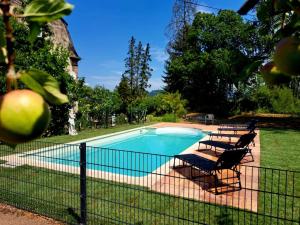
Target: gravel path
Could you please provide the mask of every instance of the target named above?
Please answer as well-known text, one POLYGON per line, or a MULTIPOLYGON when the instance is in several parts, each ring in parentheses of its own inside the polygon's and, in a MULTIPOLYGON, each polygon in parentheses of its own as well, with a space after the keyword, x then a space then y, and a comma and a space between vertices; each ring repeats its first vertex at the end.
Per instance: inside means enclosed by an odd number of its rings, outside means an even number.
POLYGON ((37 215, 32 213, 17 209, 13 207, 1 204, 0 205, 0 225, 62 225, 62 223, 57 222, 51 219, 37 215))

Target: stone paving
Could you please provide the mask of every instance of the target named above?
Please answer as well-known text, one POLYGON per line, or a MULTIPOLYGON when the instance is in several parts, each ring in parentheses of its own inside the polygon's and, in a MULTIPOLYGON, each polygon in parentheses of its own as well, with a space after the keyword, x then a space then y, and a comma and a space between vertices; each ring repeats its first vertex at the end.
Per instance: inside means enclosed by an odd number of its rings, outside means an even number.
MULTIPOLYGON (((185 167, 177 169, 171 169, 167 176, 164 176, 151 187, 152 190, 164 193, 198 200, 212 203, 226 205, 257 212, 259 180, 258 168, 260 165, 260 150, 259 131, 257 131, 258 134, 255 139, 255 146, 250 146, 254 157, 254 162, 252 162, 252 158, 248 155, 243 160, 241 168, 240 167, 242 189, 238 191, 237 185, 228 185, 228 183, 233 183, 237 181, 234 175, 231 171, 223 170, 217 177, 222 180, 222 187, 218 187, 218 191, 222 194, 215 195, 214 179, 210 177, 200 178, 192 180, 190 179, 190 168, 185 167), (224 179, 229 177, 229 179, 224 179)), ((217 132, 218 126, 210 125, 186 124, 160 123, 154 127, 181 126, 201 129, 205 131, 217 132)), ((191 153, 216 161, 217 157, 214 151, 207 149, 202 149, 198 152, 198 143, 181 154, 191 153)), ((213 140, 220 140, 228 143, 228 138, 220 139, 222 138, 216 138, 213 140)), ((194 175, 200 172, 195 170, 194 175)))

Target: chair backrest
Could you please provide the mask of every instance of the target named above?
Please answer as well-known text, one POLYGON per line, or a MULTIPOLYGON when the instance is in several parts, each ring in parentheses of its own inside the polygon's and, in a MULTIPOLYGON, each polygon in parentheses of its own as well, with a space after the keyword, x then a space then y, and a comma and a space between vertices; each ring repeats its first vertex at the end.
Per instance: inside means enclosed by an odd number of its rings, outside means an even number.
POLYGON ((254 139, 256 135, 256 134, 257 133, 253 132, 251 133, 250 133, 242 135, 236 143, 234 147, 235 148, 243 148, 248 147, 248 146, 254 139))
POLYGON ((214 114, 206 114, 205 118, 206 116, 206 120, 214 120, 214 114))
POLYGON ((216 170, 227 169, 233 169, 240 164, 241 160, 244 158, 248 151, 247 148, 243 148, 243 149, 232 150, 228 150, 224 151, 218 159, 216 163, 216 170))
POLYGON ((252 129, 256 127, 256 123, 259 121, 255 119, 253 119, 248 123, 247 128, 248 129, 252 129))

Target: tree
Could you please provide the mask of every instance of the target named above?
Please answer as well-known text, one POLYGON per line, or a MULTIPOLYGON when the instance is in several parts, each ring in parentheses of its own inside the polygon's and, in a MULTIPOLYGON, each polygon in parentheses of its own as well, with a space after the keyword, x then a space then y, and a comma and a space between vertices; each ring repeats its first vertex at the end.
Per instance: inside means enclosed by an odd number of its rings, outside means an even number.
POLYGON ((129 48, 125 62, 125 66, 126 70, 122 76, 119 84, 116 89, 122 100, 122 112, 127 114, 131 123, 132 121, 132 112, 136 101, 145 96, 146 90, 149 86, 149 78, 150 80, 152 70, 149 64, 151 60, 150 50, 150 46, 151 45, 147 44, 145 49, 140 41, 136 47, 136 41, 134 37, 132 37, 129 43, 129 48))
POLYGON ((246 65, 261 58, 264 53, 259 50, 264 48, 264 42, 259 35, 256 26, 243 20, 237 13, 225 10, 220 12, 216 15, 203 13, 197 13, 193 22, 188 31, 186 45, 188 46, 182 55, 170 57, 166 65, 166 75, 163 77, 166 84, 166 90, 172 92, 179 91, 188 102, 191 109, 203 112, 211 112, 219 114, 223 114, 229 111, 231 106, 232 96, 234 87, 238 87, 240 81, 247 82, 252 81, 247 77, 243 77, 242 71, 246 65))
POLYGON ((125 60, 125 67, 126 69, 123 75, 123 76, 128 78, 130 93, 132 95, 134 95, 134 89, 136 73, 136 56, 135 51, 136 53, 135 46, 136 39, 133 37, 132 36, 129 45, 129 49, 127 54, 128 56, 125 60))
POLYGON ((149 62, 151 62, 150 48, 150 44, 148 43, 146 46, 146 48, 142 56, 142 59, 140 65, 141 69, 140 70, 139 77, 138 88, 140 91, 139 95, 145 95, 146 91, 146 89, 150 87, 149 83, 148 83, 152 73, 153 69, 150 67, 149 62))
POLYGON ((91 122, 96 122, 108 128, 108 118, 118 111, 119 111, 121 105, 121 101, 118 94, 107 89, 103 87, 99 86, 92 88, 88 86, 84 85, 82 89, 82 93, 79 98, 79 109, 80 121, 81 123, 79 128, 83 128, 89 126, 91 122))
POLYGON ((181 55, 185 50, 187 46, 186 47, 187 34, 190 26, 194 18, 194 16, 196 12, 196 5, 197 1, 195 0, 175 0, 173 7, 173 12, 171 20, 167 28, 167 35, 170 39, 167 49, 169 53, 171 58, 177 55, 181 55))
POLYGON ((128 78, 123 75, 122 74, 121 80, 119 84, 116 88, 116 90, 119 95, 122 102, 121 107, 121 112, 125 112, 127 111, 127 107, 130 103, 132 101, 131 98, 131 92, 130 90, 128 78))

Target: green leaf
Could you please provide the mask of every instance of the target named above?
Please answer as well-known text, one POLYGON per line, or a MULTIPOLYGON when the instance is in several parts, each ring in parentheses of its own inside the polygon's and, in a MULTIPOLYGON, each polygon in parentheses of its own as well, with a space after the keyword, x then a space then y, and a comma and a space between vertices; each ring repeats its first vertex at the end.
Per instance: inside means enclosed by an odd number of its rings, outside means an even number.
POLYGON ((33 0, 31 3, 26 6, 24 12, 23 17, 26 17, 29 21, 45 23, 46 22, 51 22, 55 20, 60 19, 65 16, 70 14, 72 11, 73 7, 74 6, 68 3, 67 3, 63 0, 33 0))
POLYGON ((239 76, 239 79, 245 79, 245 80, 254 73, 258 71, 259 68, 262 64, 264 60, 257 60, 251 63, 246 66, 245 67, 242 71, 239 76))
POLYGON ((29 39, 30 43, 33 43, 36 39, 39 34, 40 34, 41 30, 41 24, 37 22, 31 22, 29 25, 30 31, 28 39, 29 39))
POLYGON ((49 103, 57 105, 68 103, 68 97, 60 92, 59 85, 59 84, 55 78, 47 73, 46 72, 35 69, 31 69, 27 71, 21 71, 20 74, 20 80, 29 88, 43 96, 49 103))

